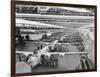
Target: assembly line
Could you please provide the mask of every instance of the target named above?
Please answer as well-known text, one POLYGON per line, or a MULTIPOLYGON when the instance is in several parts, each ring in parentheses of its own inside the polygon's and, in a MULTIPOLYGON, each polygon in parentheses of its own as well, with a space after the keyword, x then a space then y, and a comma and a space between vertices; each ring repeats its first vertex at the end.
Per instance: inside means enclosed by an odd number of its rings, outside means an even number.
POLYGON ((40 7, 45 7, 47 6, 42 6, 34 7, 34 11, 33 9, 29 10, 30 9, 29 7, 33 8, 33 6, 26 6, 23 8, 25 6, 18 5, 15 7, 17 8, 16 13, 16 71, 17 73, 30 72, 37 72, 61 70, 73 70, 92 69, 94 66, 94 43, 95 39, 93 38, 94 36, 94 13, 85 9, 81 12, 79 11, 80 9, 79 8, 72 10, 67 9, 64 7, 60 8, 54 7, 53 8, 49 6, 46 8, 41 10, 40 7), (51 10, 55 10, 53 12, 53 14, 51 10), (27 8, 26 10, 24 9, 27 8), (61 10, 63 11, 58 11, 61 10), (20 6, 20 10, 19 8, 20 6), (27 10, 28 8, 28 12, 27 10), (25 64, 25 68, 24 66, 25 64))

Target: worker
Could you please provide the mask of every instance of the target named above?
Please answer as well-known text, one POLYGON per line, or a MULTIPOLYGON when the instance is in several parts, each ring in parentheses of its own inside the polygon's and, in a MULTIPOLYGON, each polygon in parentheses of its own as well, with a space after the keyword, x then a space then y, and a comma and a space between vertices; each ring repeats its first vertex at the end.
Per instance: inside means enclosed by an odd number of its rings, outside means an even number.
POLYGON ((30 38, 28 34, 25 36, 26 40, 30 40, 30 38))

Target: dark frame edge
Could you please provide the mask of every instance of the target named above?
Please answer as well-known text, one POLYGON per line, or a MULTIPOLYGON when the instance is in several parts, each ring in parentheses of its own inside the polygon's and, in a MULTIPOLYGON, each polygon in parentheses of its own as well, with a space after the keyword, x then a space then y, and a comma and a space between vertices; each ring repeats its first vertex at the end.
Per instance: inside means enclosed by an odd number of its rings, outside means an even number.
POLYGON ((94 40, 95 46, 93 47, 95 47, 94 51, 95 51, 94 55, 95 53, 95 68, 97 72, 97 6, 95 6, 95 20, 94 18, 95 22, 95 25, 94 23, 95 27, 95 32, 94 30, 95 34, 94 32, 95 37, 94 35, 95 39, 95 42, 94 40))
POLYGON ((98 70, 94 68, 95 69, 92 69, 88 70, 90 69, 86 70, 76 70, 64 71, 57 71, 47 72, 43 72, 31 73, 19 73, 14 75, 18 77, 19 76, 26 76, 35 75, 33 76, 38 75, 44 75, 57 74, 63 74, 67 73, 65 74, 70 73, 81 73, 92 72, 96 72, 98 70))
POLYGON ((16 45, 14 43, 15 39, 14 35, 15 36, 14 34, 15 30, 14 26, 15 28, 15 9, 14 11, 15 7, 15 1, 11 1, 11 77, 14 77, 16 73, 15 72, 15 49, 14 45, 16 45))
POLYGON ((33 4, 45 5, 49 5, 50 7, 50 5, 54 6, 52 5, 57 6, 66 6, 66 5, 70 7, 82 7, 89 8, 89 7, 93 8, 97 6, 98 5, 93 5, 87 4, 89 5, 85 4, 77 4, 65 3, 60 3, 52 2, 48 2, 36 1, 30 1, 26 0, 28 1, 18 0, 10 0, 16 2, 16 4, 31 4, 35 3, 33 4))

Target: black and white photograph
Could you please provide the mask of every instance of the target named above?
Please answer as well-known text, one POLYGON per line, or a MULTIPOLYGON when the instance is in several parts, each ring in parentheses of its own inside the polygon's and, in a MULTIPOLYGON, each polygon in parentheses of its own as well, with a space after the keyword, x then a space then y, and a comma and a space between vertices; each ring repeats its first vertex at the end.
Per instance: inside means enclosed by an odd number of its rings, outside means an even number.
POLYGON ((32 4, 15 4, 15 21, 16 33, 15 31, 16 37, 16 49, 15 53, 16 58, 15 62, 16 73, 28 73, 43 72, 62 71, 68 71, 75 70, 73 71, 82 70, 91 70, 95 68, 96 66, 95 56, 96 58, 95 49, 95 8, 87 7, 75 7, 67 6, 41 5, 35 3, 32 4))

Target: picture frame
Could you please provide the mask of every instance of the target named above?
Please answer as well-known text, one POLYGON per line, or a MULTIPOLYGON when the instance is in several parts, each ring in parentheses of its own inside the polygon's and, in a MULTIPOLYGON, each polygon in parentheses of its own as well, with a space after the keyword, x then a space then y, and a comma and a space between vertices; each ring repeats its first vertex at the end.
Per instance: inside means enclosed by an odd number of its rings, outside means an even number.
MULTIPOLYGON (((75 73, 88 72, 97 71, 97 6, 95 5, 88 5, 60 3, 41 2, 27 1, 22 1, 12 0, 11 3, 11 76, 23 76, 36 75, 51 74, 70 73, 75 73), (51 47, 51 50, 53 49, 52 48, 58 47, 58 48, 56 48, 56 52, 52 51, 52 52, 50 51, 41 53, 43 55, 48 55, 52 58, 50 55, 53 54, 60 55, 60 56, 59 60, 57 57, 57 61, 54 57, 55 62, 54 62, 50 59, 49 64, 46 65, 46 60, 41 57, 38 59, 36 58, 33 64, 34 66, 38 64, 39 64, 39 67, 37 66, 33 68, 32 65, 32 63, 27 63, 25 57, 25 61, 21 59, 19 60, 20 55, 23 57, 27 56, 25 55, 21 55, 27 51, 31 51, 29 53, 36 54, 38 53, 34 51, 42 50, 42 48, 47 46, 47 45, 51 47), (85 42, 81 41, 83 42, 75 41, 78 39, 81 40, 78 37, 80 34, 78 36, 76 30, 80 31, 81 33, 81 36, 84 36, 86 34, 85 38, 86 36, 85 42), (58 45, 62 47, 60 48, 64 50, 63 51, 61 50, 59 51, 58 45), (51 65, 54 64, 58 63, 57 67, 54 65, 52 68, 51 65), (36 45, 38 49, 34 50, 33 50, 36 45), (68 36, 68 39, 71 34, 70 39, 65 40, 68 36), (81 51, 82 52, 77 52, 77 48, 81 51), (65 42, 66 44, 65 51, 64 53, 64 51, 65 42), (39 35, 34 37, 30 35, 39 35), (68 35, 65 35, 64 32, 68 33, 68 35), (78 67, 78 62, 81 63, 78 67), (42 35, 41 38, 39 34, 43 34, 42 35), (75 56, 73 56, 73 54, 78 54, 75 56), (86 51, 86 48, 90 48, 88 49, 86 51), (30 71, 29 67, 30 69, 31 67, 31 73, 30 71), (86 30, 83 30, 83 28, 86 29, 86 30), (90 36, 89 34, 91 34, 91 38, 90 36), (87 33, 83 33, 86 32, 87 31, 87 33), (76 33, 76 34, 74 34, 72 33, 76 33), (76 58, 76 59, 73 58, 77 57, 76 58), (74 66, 77 65, 77 67, 74 66), (80 66, 81 68, 81 69, 79 68, 80 66), (65 27, 67 26, 68 28, 65 27), (77 38, 76 37, 76 35, 77 35, 77 38), (35 44, 34 46, 32 45, 35 44), (84 27, 85 24, 85 28, 84 27), (62 36, 63 34, 63 38, 62 36), (51 37, 52 35, 52 39, 51 37), (45 42, 45 46, 44 44, 45 42), (25 47, 24 45, 25 43, 25 47), (41 48, 40 46, 41 44, 41 48), (18 59, 18 63, 17 61, 18 59), (25 63, 26 61, 26 65, 25 63), (22 66, 22 70, 21 68, 22 66)), ((30 56, 29 55, 27 52, 28 56, 30 56)))

